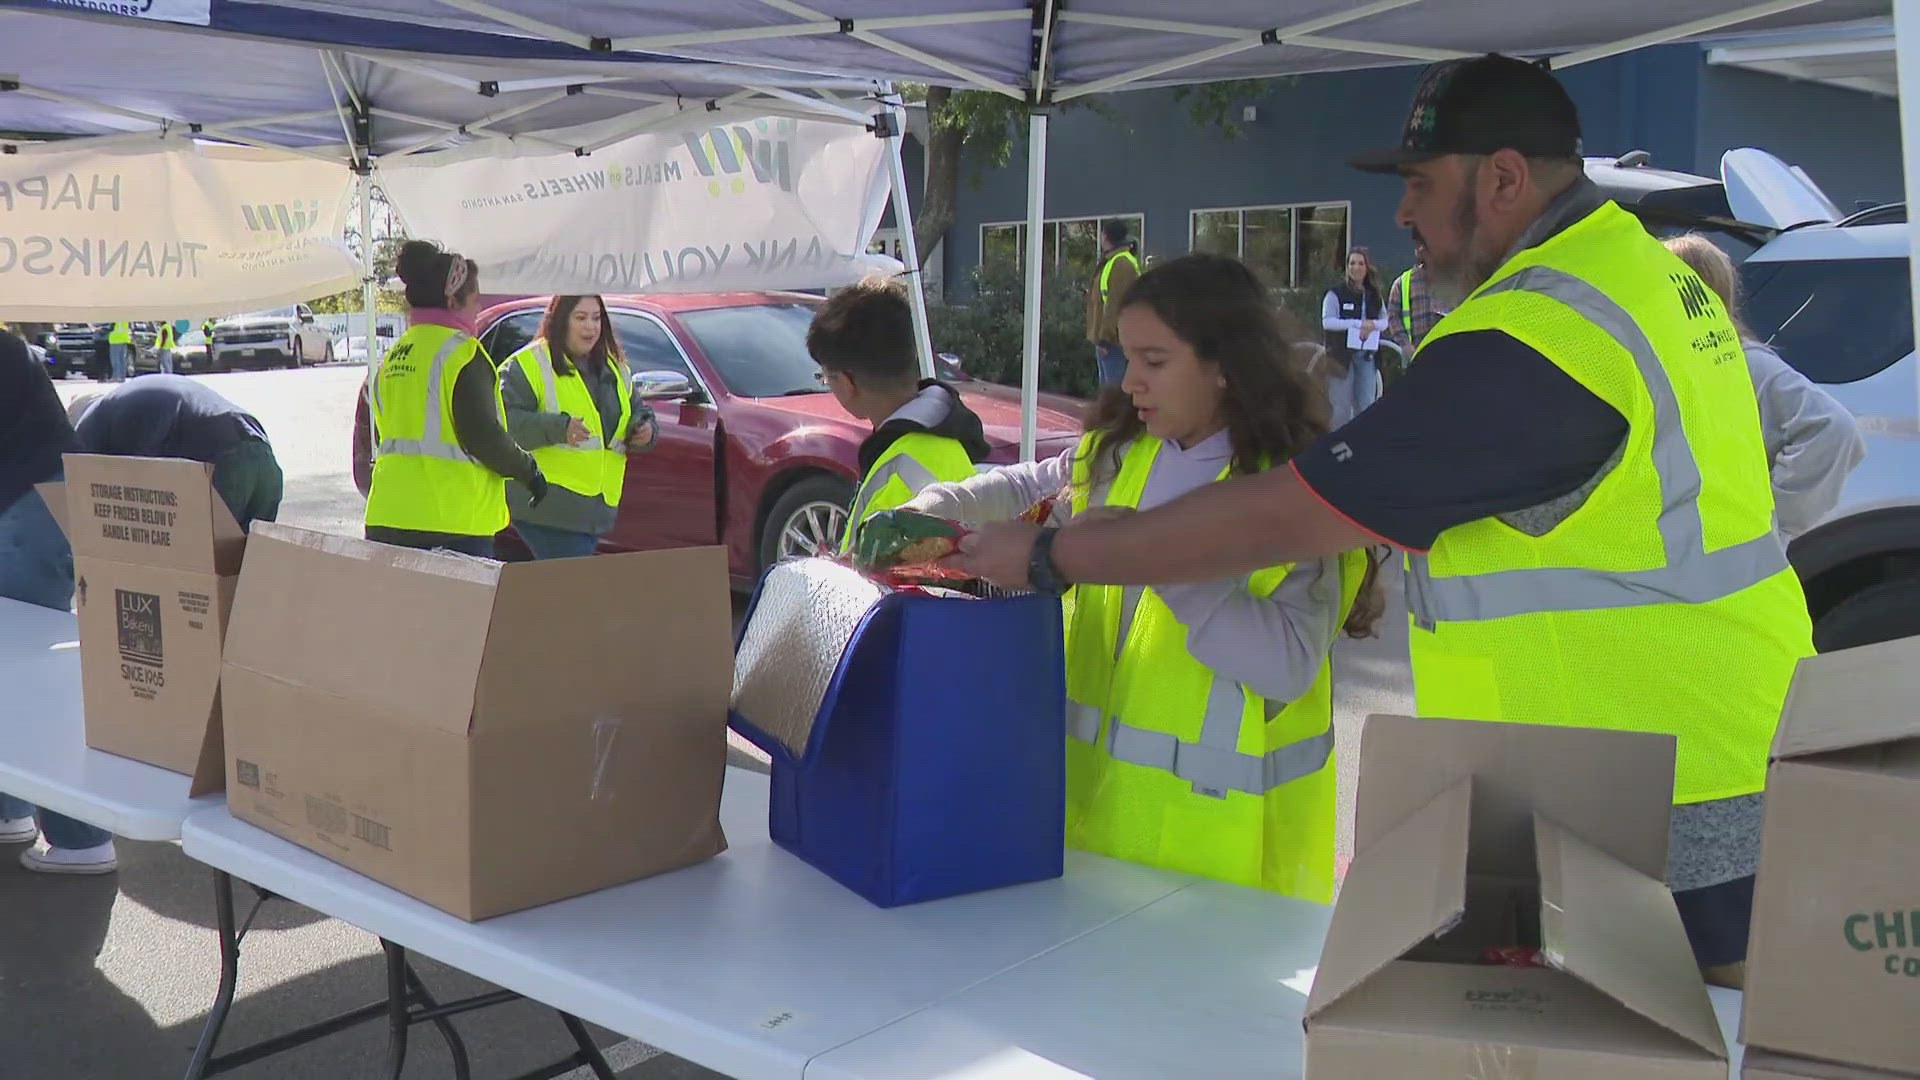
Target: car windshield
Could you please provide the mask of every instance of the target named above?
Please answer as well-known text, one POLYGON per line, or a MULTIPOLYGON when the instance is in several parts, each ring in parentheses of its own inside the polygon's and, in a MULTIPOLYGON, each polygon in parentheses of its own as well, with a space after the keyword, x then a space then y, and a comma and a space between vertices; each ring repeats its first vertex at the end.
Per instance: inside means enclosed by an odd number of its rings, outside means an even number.
POLYGON ((1908 258, 1746 262, 1742 267, 1746 319, 1757 336, 1771 345, 1786 361, 1816 383, 1836 384, 1857 381, 1878 373, 1913 351, 1914 342, 1908 258))
POLYGON ((818 377, 818 368, 806 349, 805 338, 815 309, 810 305, 793 301, 682 312, 680 318, 734 396, 764 398, 826 392, 818 377))

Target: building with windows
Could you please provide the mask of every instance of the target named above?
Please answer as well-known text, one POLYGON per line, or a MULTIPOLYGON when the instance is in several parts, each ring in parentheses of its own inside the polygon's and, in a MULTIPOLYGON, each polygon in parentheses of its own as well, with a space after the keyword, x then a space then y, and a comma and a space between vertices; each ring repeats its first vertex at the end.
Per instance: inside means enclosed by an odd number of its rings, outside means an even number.
MULTIPOLYGON (((1349 153, 1396 140, 1419 70, 1410 66, 1275 79, 1232 111, 1240 137, 1197 123, 1177 90, 1132 91, 1107 96, 1097 108, 1062 108, 1052 121, 1046 192, 1045 258, 1064 273, 1086 276, 1095 262, 1099 224, 1112 217, 1126 220, 1148 259, 1201 250, 1237 255, 1279 288, 1322 290, 1334 280, 1351 245, 1365 245, 1389 271, 1409 264, 1412 244, 1393 219, 1401 185, 1395 179, 1359 174, 1344 165, 1349 153)), ((1561 75, 1581 110, 1589 155, 1647 150, 1658 167, 1715 176, 1721 152, 1756 145, 1806 169, 1843 207, 1903 199, 1899 124, 1891 72, 1891 28, 1877 24, 1822 41, 1746 39, 1724 44, 1662 46, 1572 68, 1561 75)), ((970 272, 985 261, 1019 259, 1024 251, 1026 168, 1022 131, 1011 162, 969 181, 963 167, 956 221, 942 242, 936 273, 949 297, 964 296, 970 272)), ((909 144, 909 170, 919 170, 919 146, 909 144)))

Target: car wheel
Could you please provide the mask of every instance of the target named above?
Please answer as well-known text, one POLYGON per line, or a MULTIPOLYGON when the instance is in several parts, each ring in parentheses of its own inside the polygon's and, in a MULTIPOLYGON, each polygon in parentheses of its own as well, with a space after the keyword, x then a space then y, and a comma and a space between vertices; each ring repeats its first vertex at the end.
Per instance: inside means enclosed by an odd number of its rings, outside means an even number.
POLYGON ((817 475, 801 480, 783 494, 768 514, 760 546, 760 564, 762 569, 782 560, 831 553, 838 548, 856 490, 853 484, 839 477, 817 475))
POLYGON ((1816 650, 1826 652, 1851 648, 1920 634, 1920 577, 1903 577, 1874 584, 1848 597, 1826 613, 1815 625, 1813 636, 1816 650))

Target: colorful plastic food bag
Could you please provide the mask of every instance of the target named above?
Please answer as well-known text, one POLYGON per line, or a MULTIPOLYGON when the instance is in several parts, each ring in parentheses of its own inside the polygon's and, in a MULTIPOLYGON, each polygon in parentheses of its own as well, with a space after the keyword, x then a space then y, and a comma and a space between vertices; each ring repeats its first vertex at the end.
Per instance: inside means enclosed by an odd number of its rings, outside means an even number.
POLYGON ((965 575, 938 565, 939 561, 959 552, 961 539, 970 531, 953 521, 909 510, 886 510, 870 516, 860 525, 853 554, 854 566, 861 571, 895 581, 962 580, 965 575))

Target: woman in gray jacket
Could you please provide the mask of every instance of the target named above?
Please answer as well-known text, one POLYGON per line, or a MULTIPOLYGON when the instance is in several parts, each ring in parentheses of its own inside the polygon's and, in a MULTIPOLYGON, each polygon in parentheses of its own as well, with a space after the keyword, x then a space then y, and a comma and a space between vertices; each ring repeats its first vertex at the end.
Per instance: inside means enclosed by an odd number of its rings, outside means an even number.
POLYGON ((500 387, 510 436, 534 456, 549 484, 548 495, 535 506, 527 490, 509 480, 507 498, 514 529, 536 559, 591 555, 615 523, 629 454, 651 449, 657 435, 652 410, 635 392, 604 304, 599 296, 555 296, 536 339, 500 364, 500 387))
POLYGON ((1836 505, 1846 478, 1865 456, 1866 448, 1852 413, 1793 368, 1748 328, 1742 317, 1737 274, 1729 257, 1702 234, 1690 233, 1666 240, 1666 246, 1701 277, 1702 281, 1719 296, 1742 339, 1743 349, 1756 394, 1776 505, 1776 530, 1783 544, 1817 525, 1836 505))

